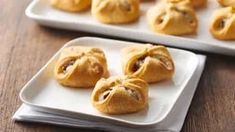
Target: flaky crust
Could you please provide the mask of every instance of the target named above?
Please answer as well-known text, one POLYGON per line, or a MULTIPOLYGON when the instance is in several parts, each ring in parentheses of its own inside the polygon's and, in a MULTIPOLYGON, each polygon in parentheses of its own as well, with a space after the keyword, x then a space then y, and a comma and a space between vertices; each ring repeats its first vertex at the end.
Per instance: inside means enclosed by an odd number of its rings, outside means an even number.
POLYGON ((89 8, 91 4, 91 0, 50 0, 50 3, 52 6, 61 10, 72 12, 77 12, 85 10, 89 8))
POLYGON ((74 46, 63 49, 54 69, 54 73, 55 77, 59 83, 65 86, 76 87, 86 88, 87 87, 95 86, 96 83, 100 78, 109 76, 108 75, 107 64, 104 52, 101 49, 97 48, 87 47, 78 46, 74 46))
POLYGON ((216 0, 218 1, 220 5, 225 6, 230 6, 235 7, 235 0, 216 0))
POLYGON ((213 36, 218 39, 225 40, 234 40, 235 38, 235 8, 231 7, 226 7, 224 8, 218 9, 213 13, 212 18, 210 24, 210 31, 213 36))
MULTIPOLYGON (((201 7, 204 7, 207 6, 207 0, 188 0, 194 8, 201 8, 201 7)), ((166 0, 171 2, 179 2, 179 1, 185 1, 185 0, 166 0)), ((187 0, 186 0, 187 1, 187 0)))
POLYGON ((168 51, 164 46, 155 46, 150 44, 146 44, 146 45, 137 46, 133 46, 125 48, 122 51, 122 65, 123 73, 126 75, 130 75, 138 77, 150 83, 156 82, 168 79, 171 79, 174 73, 175 68, 174 67, 174 63, 169 52, 168 51))
POLYGON ((206 7, 207 6, 207 2, 209 1, 206 0, 191 0, 191 2, 194 8, 199 8, 206 7))
POLYGON ((198 24, 198 20, 197 19, 196 14, 191 4, 188 0, 163 0, 155 5, 155 6, 149 9, 147 13, 147 20, 150 27, 154 32, 175 35, 182 35, 196 33, 198 24))
POLYGON ((92 93, 91 97, 91 101, 94 107, 101 112, 109 114, 122 114, 135 112, 139 111, 143 109, 147 106, 148 102, 148 85, 145 81, 138 78, 132 77, 123 76, 123 77, 118 76, 114 76, 107 79, 102 79, 98 81, 92 93))
POLYGON ((92 14, 95 18, 101 22, 105 23, 114 24, 128 23, 136 20, 139 16, 139 0, 93 0, 92 3, 92 14))

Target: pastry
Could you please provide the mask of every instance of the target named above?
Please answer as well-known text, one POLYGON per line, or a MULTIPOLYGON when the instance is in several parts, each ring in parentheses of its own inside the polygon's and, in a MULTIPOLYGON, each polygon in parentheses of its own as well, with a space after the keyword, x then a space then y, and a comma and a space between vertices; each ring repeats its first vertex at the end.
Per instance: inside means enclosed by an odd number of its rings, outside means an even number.
POLYGON ((205 7, 207 4, 207 0, 191 0, 191 2, 194 8, 198 8, 205 7))
POLYGON ((235 8, 231 7, 226 7, 217 10, 213 13, 210 25, 210 31, 213 36, 218 39, 225 40, 230 40, 235 39, 235 8))
POLYGON ((95 18, 101 22, 105 23, 116 24, 127 23, 131 22, 135 20, 139 17, 139 0, 93 0, 92 3, 92 14, 95 18))
POLYGON ((100 78, 109 76, 108 75, 107 64, 104 52, 101 49, 97 48, 87 47, 77 46, 74 46, 63 49, 54 69, 54 73, 55 77, 59 83, 65 86, 74 87, 88 87, 95 86, 96 83, 100 78))
POLYGON ((185 1, 189 1, 192 5, 194 8, 198 8, 205 7, 207 4, 207 0, 168 0, 166 1, 174 2, 185 1))
POLYGON ((122 114, 135 112, 139 111, 143 109, 147 106, 148 102, 148 85, 145 81, 135 77, 122 76, 124 77, 114 76, 116 77, 111 77, 107 79, 102 79, 98 81, 92 93, 91 97, 91 101, 94 107, 101 112, 109 114, 122 114))
POLYGON ((216 0, 218 1, 220 5, 225 6, 230 6, 235 7, 235 0, 216 0))
POLYGON ((51 5, 56 8, 66 11, 73 12, 77 12, 85 10, 89 8, 91 4, 91 0, 50 0, 51 5))
POLYGON ((161 33, 174 35, 178 35, 191 34, 196 32, 198 24, 197 18, 194 10, 190 2, 186 0, 175 0, 171 1, 167 0, 163 0, 155 5, 154 7, 150 8, 148 12, 147 13, 147 20, 151 29, 155 32, 161 33))
POLYGON ((122 65, 123 73, 126 75, 130 75, 138 77, 150 83, 156 82, 168 79, 171 79, 174 73, 175 68, 174 67, 174 63, 169 52, 168 51, 164 46, 156 46, 149 44, 145 44, 147 45, 135 46, 131 46, 123 49, 122 52, 122 65))

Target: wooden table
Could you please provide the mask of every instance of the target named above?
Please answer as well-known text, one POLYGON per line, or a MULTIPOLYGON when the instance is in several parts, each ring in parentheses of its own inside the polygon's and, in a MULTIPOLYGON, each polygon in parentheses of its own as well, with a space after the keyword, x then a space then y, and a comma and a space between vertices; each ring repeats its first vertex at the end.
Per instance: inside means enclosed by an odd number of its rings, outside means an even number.
MULTIPOLYGON (((54 126, 42 124, 26 123, 14 123, 11 118, 14 113, 21 104, 21 102, 18 96, 22 87, 49 59, 65 42, 78 37, 87 36, 96 36, 92 34, 59 30, 40 26, 25 16, 24 11, 31 0, 1 0, 0 3, 0 52, 0 126, 0 132, 7 132, 14 131, 21 132, 44 131, 42 132, 84 131, 91 132, 91 130, 87 130, 54 126)), ((218 55, 207 54, 208 58, 205 69, 194 97, 182 130, 184 132, 235 132, 235 57, 222 56, 218 55)))

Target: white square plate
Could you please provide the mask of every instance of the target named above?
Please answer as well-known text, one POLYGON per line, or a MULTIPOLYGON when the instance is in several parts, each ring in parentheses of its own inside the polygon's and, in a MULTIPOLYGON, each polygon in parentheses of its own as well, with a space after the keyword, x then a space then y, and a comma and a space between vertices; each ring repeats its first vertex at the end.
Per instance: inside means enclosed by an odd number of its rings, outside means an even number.
MULTIPOLYGON (((190 79, 193 76, 198 64, 198 57, 194 53, 182 50, 170 48, 169 49, 175 63, 175 67, 176 69, 175 74, 172 80, 162 82, 150 85, 149 96, 149 106, 145 110, 135 113, 131 114, 117 115, 111 115, 103 114, 97 111, 92 105, 90 101, 90 96, 93 88, 87 89, 80 89, 64 87, 57 83, 53 76, 53 69, 61 50, 57 52, 53 58, 25 85, 20 94, 20 97, 23 102, 33 107, 49 109, 56 113, 60 111, 71 114, 75 116, 77 115, 82 116, 88 119, 104 119, 108 121, 113 121, 119 123, 123 123, 129 125, 135 125, 142 126, 153 125, 163 120, 168 114, 171 110, 174 105, 190 79)), ((122 75, 121 65, 120 50, 128 46, 140 44, 141 43, 137 43, 97 38, 85 37, 83 38, 76 39, 67 43, 63 48, 67 47, 80 45, 81 46, 97 47, 103 49, 106 55, 108 63, 109 69, 111 75, 122 75)))
POLYGON ((212 14, 215 9, 220 8, 218 3, 214 0, 208 0, 208 7, 198 10, 197 11, 199 23, 198 31, 196 35, 178 36, 165 35, 161 34, 156 34, 151 31, 150 30, 147 24, 146 17, 146 11, 155 4, 155 0, 150 0, 147 2, 141 2, 141 15, 138 21, 130 24, 115 25, 111 25, 103 24, 94 19, 91 15, 90 10, 82 13, 70 13, 57 10, 53 8, 49 5, 48 0, 34 0, 28 7, 26 10, 26 15, 30 18, 34 20, 43 25, 59 28, 74 30, 78 30, 96 33, 125 38, 141 41, 156 43, 160 43, 169 46, 197 50, 223 54, 231 55, 235 56, 235 41, 222 41, 214 39, 211 35, 209 31, 209 24, 212 14))

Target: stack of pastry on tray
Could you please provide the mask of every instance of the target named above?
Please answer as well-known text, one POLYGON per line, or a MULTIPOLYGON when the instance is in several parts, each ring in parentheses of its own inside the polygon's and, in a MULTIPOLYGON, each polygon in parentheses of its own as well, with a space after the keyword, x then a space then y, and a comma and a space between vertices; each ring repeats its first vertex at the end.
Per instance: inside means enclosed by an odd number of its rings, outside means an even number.
POLYGON ((92 47, 78 46, 74 46, 63 49, 54 68, 54 75, 56 79, 61 85, 69 87, 78 88, 89 88, 94 87, 93 91, 91 95, 91 102, 95 108, 101 112, 109 114, 121 114, 137 112, 142 110, 148 106, 149 91, 149 87, 148 83, 157 83, 160 81, 171 79, 174 74, 175 69, 173 60, 172 60, 171 56, 166 47, 155 45, 147 44, 145 45, 132 46, 124 48, 120 53, 121 55, 121 62, 116 62, 118 66, 118 64, 122 65, 122 70, 124 75, 113 76, 109 76, 108 67, 106 57, 102 49, 92 47))
MULTIPOLYGON (((174 35, 197 34, 198 22, 200 22, 197 17, 196 10, 202 8, 206 8, 207 4, 207 0, 156 0, 156 4, 148 10, 146 14, 147 22, 150 28, 153 32, 174 35)), ((117 24, 132 23, 139 20, 140 12, 140 4, 145 0, 50 0, 51 5, 56 8, 64 11, 73 12, 78 12, 85 11, 91 8, 92 16, 102 23, 111 24, 117 24)), ((215 11, 212 16, 211 21, 209 24, 209 29, 212 35, 216 38, 222 40, 235 40, 235 4, 234 0, 217 0, 220 5, 224 7, 215 11)))

